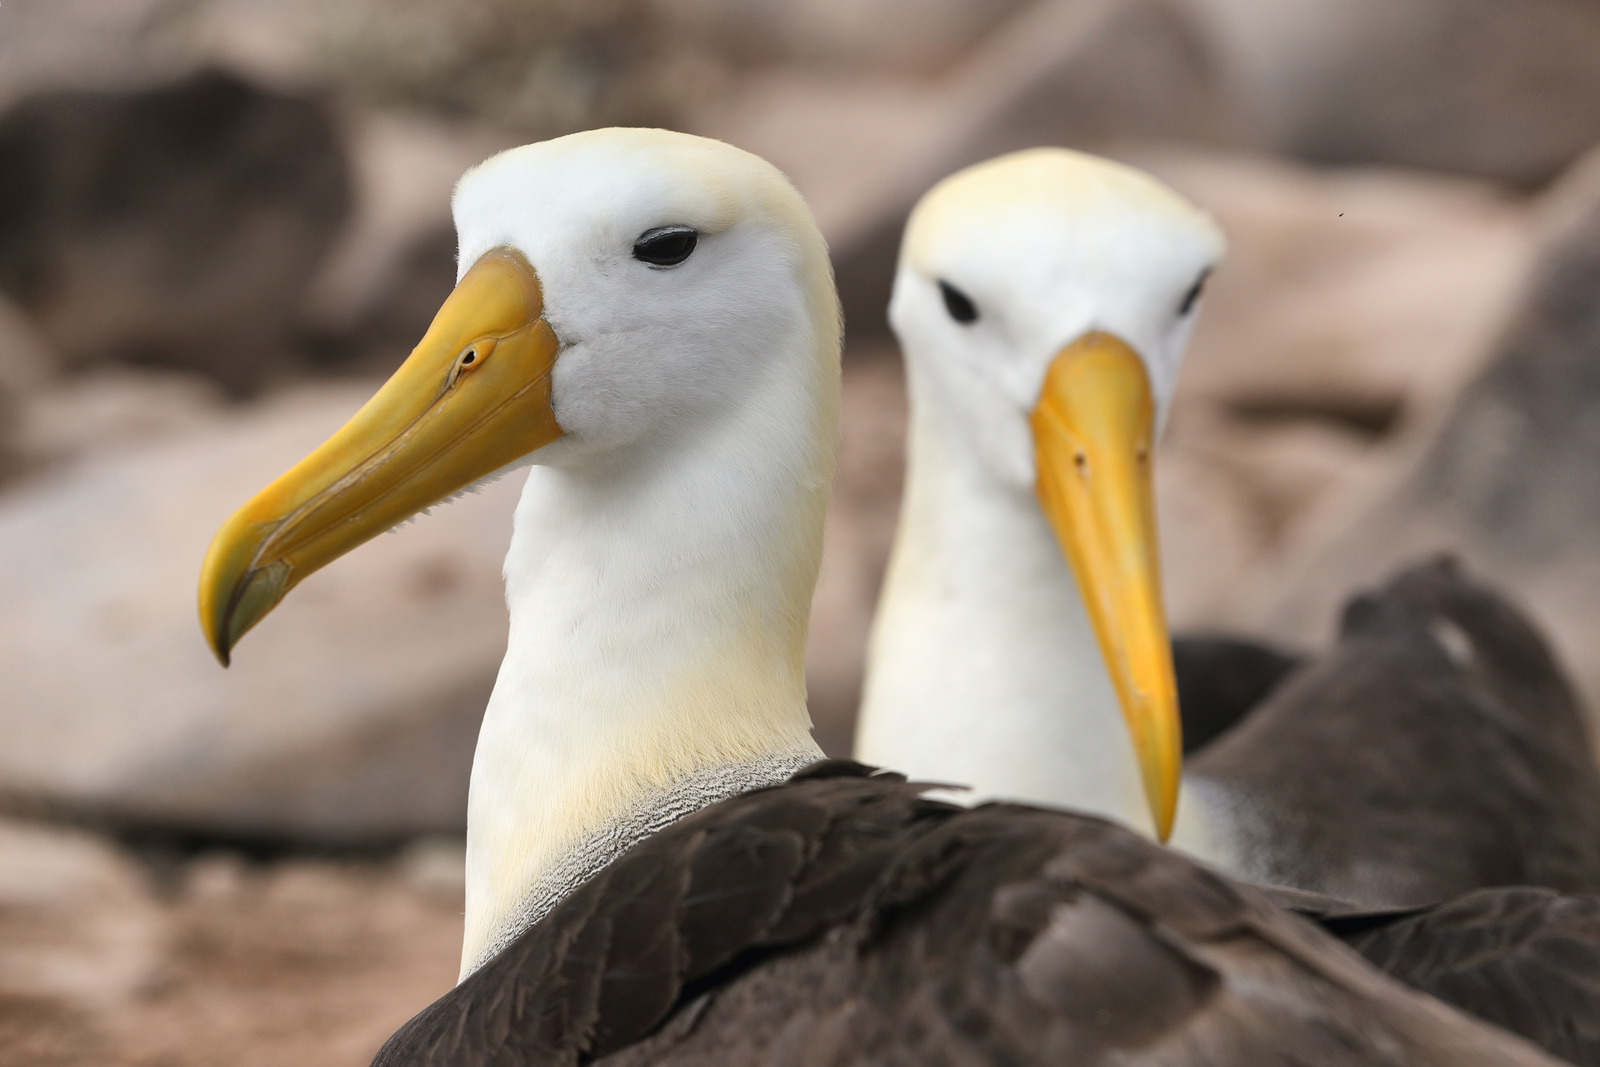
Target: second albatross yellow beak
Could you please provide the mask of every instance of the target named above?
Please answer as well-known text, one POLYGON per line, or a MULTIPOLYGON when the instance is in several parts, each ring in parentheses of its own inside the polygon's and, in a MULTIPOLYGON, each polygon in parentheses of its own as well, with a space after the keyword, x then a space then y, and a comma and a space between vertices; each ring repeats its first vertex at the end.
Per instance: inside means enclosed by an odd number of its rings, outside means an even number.
POLYGON ((1162 603, 1151 464, 1155 418, 1152 394, 1144 363, 1128 345, 1112 335, 1093 331, 1061 350, 1053 359, 1031 419, 1036 461, 1036 489, 1043 509, 1074 571, 1130 731, 1158 838, 1167 840, 1174 821, 1181 764, 1181 732, 1169 635, 1162 603))
POLYGON ((203 562, 199 591, 200 620, 208 642, 224 666, 239 638, 262 618, 304 577, 392 526, 563 435, 551 406, 551 374, 560 344, 543 316, 542 290, 536 273, 518 251, 503 247, 489 251, 468 270, 440 310, 422 340, 394 375, 352 419, 316 450, 245 504, 216 534, 203 562))

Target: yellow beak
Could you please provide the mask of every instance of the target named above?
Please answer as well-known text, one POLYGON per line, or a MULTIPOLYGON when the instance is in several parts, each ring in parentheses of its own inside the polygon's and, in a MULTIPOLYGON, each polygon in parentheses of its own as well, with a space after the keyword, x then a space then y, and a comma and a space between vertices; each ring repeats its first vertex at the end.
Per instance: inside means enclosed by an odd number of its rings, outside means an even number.
POLYGON ((1108 334, 1093 331, 1055 355, 1030 421, 1035 443, 1038 494, 1045 513, 1073 569, 1132 737, 1158 838, 1167 840, 1174 820, 1181 763, 1181 733, 1169 635, 1162 604, 1151 464, 1154 423, 1153 399, 1143 362, 1128 345, 1108 334))
POLYGON ((383 531, 563 435, 551 407, 551 373, 560 345, 543 315, 542 292, 535 270, 512 248, 496 248, 477 261, 446 300, 420 343, 388 382, 342 429, 235 513, 215 535, 202 566, 199 589, 199 617, 208 642, 224 666, 238 639, 272 610, 298 581, 383 531))

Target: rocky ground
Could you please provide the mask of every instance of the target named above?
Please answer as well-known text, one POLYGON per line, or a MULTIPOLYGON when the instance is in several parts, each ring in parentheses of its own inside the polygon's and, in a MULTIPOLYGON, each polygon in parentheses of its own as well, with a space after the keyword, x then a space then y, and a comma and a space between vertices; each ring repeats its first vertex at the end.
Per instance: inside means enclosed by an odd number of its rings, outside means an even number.
POLYGON ((403 1019, 453 983, 459 960, 461 890, 459 841, 420 841, 391 859, 340 860, 301 858, 265 862, 222 850, 187 858, 135 853, 84 833, 37 825, 0 825, 0 1049, 13 1067, 302 1064, 312 1067, 364 1064, 403 1019))
POLYGON ((0 10, 0 792, 0 1054, 4 1064, 361 1064, 395 1025, 451 984, 457 965, 466 766, 505 633, 498 573, 517 487, 511 479, 433 513, 321 572, 257 631, 224 673, 208 657, 193 620, 193 576, 211 531, 247 495, 338 425, 418 338, 455 276, 447 196, 461 170, 503 146, 601 123, 663 123, 724 138, 772 158, 807 195, 831 244, 848 320, 843 448, 807 664, 818 737, 831 752, 848 752, 866 637, 897 513, 905 413, 900 365, 883 317, 898 230, 914 197, 948 170, 1009 148, 1063 142, 1147 167, 1216 214, 1232 245, 1213 281, 1156 468, 1170 611, 1180 629, 1241 632, 1314 649, 1342 596, 1404 559, 1447 547, 1517 592, 1551 631, 1592 706, 1600 706, 1600 569, 1596 354, 1600 352, 1600 10, 1587 0, 1526 0, 1512 19, 1492 0, 467 0, 7 0, 0 10))

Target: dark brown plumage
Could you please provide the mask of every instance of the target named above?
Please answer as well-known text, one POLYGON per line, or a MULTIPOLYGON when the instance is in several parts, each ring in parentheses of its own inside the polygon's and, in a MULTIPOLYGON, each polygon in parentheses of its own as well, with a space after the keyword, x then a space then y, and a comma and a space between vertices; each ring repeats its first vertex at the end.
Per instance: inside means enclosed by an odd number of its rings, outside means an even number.
POLYGON ((1342 931, 1340 919, 1329 926, 1377 967, 1403 982, 1532 1041, 1548 1051, 1583 1067, 1600 1066, 1600 898, 1564 895, 1534 887, 1481 890, 1436 907, 1383 922, 1353 920, 1353 928, 1342 931))
POLYGON ((1176 635, 1172 642, 1175 679, 1177 684, 1185 757, 1194 755, 1247 717, 1302 662, 1301 658, 1253 641, 1213 634, 1176 635))
POLYGON ((644 840, 570 896, 552 914, 395 1034, 374 1062, 383 1067, 491 1064, 1094 1064, 1233 1065, 1530 1064, 1551 1062, 1527 1046, 1390 982, 1327 938, 1258 895, 1111 824, 1092 818, 1009 805, 962 809, 922 798, 919 788, 852 763, 817 764, 784 785, 713 805, 644 840))
POLYGON ((1534 627, 1501 597, 1470 580, 1447 560, 1409 568, 1379 591, 1356 598, 1346 608, 1339 642, 1330 654, 1297 670, 1241 723, 1195 757, 1189 774, 1247 807, 1250 817, 1236 821, 1234 846, 1254 879, 1326 893, 1372 907, 1431 904, 1488 886, 1538 885, 1570 892, 1600 892, 1600 784, 1574 694, 1534 627))

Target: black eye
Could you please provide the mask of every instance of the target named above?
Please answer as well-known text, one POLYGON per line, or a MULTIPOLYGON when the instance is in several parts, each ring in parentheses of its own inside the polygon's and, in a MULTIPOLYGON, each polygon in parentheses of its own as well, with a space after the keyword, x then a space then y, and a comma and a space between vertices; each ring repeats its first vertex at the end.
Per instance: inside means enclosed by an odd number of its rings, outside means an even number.
POLYGON ((1187 316, 1194 308, 1202 294, 1205 283, 1210 273, 1210 268, 1206 268, 1185 295, 1179 309, 1179 317, 1187 316))
POLYGON ((953 319, 959 323, 969 324, 977 320, 979 313, 974 303, 967 295, 947 282, 940 280, 938 284, 947 310, 953 319))
POLYGON ((673 225, 653 228, 640 235, 633 245, 633 255, 637 259, 653 266, 665 267, 676 266, 688 258, 697 245, 698 233, 689 226, 673 225))

